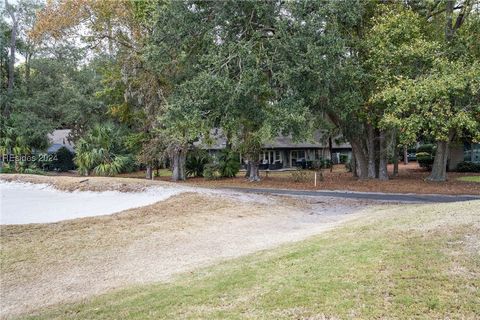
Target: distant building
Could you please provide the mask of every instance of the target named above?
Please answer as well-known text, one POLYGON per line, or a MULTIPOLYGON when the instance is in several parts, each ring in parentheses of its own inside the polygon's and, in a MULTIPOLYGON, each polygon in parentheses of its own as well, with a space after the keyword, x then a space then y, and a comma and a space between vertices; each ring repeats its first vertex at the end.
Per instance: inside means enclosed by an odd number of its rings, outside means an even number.
MULTIPOLYGON (((321 132, 317 130, 312 141, 299 142, 295 142, 291 136, 279 136, 275 138, 270 142, 263 145, 263 150, 260 156, 261 167, 265 169, 279 169, 305 166, 313 161, 323 159, 331 159, 333 163, 341 163, 341 157, 349 161, 352 155, 352 149, 349 143, 345 142, 341 136, 332 139, 332 144, 331 155, 327 139, 323 136, 321 132)), ((227 141, 221 130, 215 129, 212 131, 209 144, 200 142, 195 143, 196 146, 209 151, 213 155, 226 148, 227 141)), ((244 159, 241 157, 242 165, 244 159)))
POLYGON ((478 144, 467 142, 456 143, 452 144, 449 148, 448 169, 452 171, 456 169, 458 164, 463 161, 467 162, 480 163, 480 144, 478 144))
POLYGON ((464 143, 463 153, 464 157, 463 161, 473 162, 476 163, 480 163, 480 144, 478 143, 464 143))
POLYGON ((69 136, 71 132, 71 129, 58 129, 60 130, 55 130, 50 134, 48 136, 49 142, 50 140, 50 145, 47 151, 49 154, 57 152, 60 148, 64 147, 68 149, 69 151, 74 152, 75 152, 74 144, 70 141, 69 140, 69 136))

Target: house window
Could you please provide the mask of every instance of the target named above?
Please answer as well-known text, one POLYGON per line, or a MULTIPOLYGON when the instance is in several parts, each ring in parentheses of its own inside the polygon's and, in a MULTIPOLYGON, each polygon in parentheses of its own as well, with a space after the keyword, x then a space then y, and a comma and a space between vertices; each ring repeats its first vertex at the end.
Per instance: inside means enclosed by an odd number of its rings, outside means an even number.
POLYGON ((295 150, 291 151, 291 157, 292 165, 296 163, 294 162, 299 162, 305 160, 305 151, 303 150, 295 150))
POLYGON ((265 152, 264 150, 263 155, 262 164, 268 164, 269 162, 269 152, 267 151, 265 152))
POLYGON ((280 151, 268 150, 269 151, 264 151, 262 156, 261 159, 262 163, 265 164, 272 164, 281 162, 281 155, 280 151))
POLYGON ((480 144, 466 144, 464 150, 464 161, 472 162, 476 163, 480 163, 480 144))

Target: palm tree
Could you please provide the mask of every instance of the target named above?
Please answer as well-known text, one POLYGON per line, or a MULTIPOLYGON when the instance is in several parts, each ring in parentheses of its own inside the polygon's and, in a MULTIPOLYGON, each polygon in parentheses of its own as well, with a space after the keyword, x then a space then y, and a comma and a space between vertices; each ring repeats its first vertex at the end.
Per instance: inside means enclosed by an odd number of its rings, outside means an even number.
POLYGON ((0 156, 7 156, 13 155, 15 164, 15 171, 19 172, 20 166, 20 162, 19 160, 21 155, 29 154, 31 151, 24 136, 16 134, 14 128, 7 126, 1 129, 0 142, 0 156))
POLYGON ((103 175, 112 176, 127 170, 132 163, 132 159, 130 155, 125 155, 121 154, 121 146, 119 142, 119 133, 112 125, 108 124, 103 126, 97 125, 84 137, 79 140, 77 144, 77 153, 74 160, 78 168, 80 174, 84 175, 88 175, 93 172, 97 175, 103 175))

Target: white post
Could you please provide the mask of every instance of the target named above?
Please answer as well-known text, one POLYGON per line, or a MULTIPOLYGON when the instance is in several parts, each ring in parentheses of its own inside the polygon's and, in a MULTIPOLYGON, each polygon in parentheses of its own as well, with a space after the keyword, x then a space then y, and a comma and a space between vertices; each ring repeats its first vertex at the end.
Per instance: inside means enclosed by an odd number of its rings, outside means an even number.
POLYGON ((314 175, 314 185, 316 188, 317 184, 317 172, 315 172, 314 175))

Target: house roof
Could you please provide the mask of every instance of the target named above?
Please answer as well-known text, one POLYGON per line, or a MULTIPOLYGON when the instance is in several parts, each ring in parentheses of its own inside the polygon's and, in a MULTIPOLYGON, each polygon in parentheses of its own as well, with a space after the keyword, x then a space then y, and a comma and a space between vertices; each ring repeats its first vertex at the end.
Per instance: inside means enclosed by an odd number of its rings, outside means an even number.
MULTIPOLYGON (((291 149, 314 148, 328 148, 328 142, 323 140, 323 135, 320 130, 315 132, 312 141, 294 141, 291 135, 285 136, 277 136, 270 142, 264 144, 262 148, 269 149, 291 149)), ((197 147, 210 150, 220 150, 226 148, 226 139, 221 129, 212 129, 210 136, 211 143, 203 143, 201 140, 193 144, 197 147)), ((332 148, 335 149, 351 148, 350 144, 342 140, 344 140, 340 135, 332 140, 332 148)))
POLYGON ((329 146, 324 143, 319 139, 314 138, 313 141, 295 142, 291 136, 279 136, 275 138, 274 137, 273 141, 264 144, 263 147, 267 149, 280 149, 284 148, 285 149, 308 148, 325 148, 329 146))
POLYGON ((48 134, 48 138, 51 144, 50 145, 47 151, 49 153, 53 153, 58 151, 61 147, 65 147, 72 152, 74 152, 74 144, 69 140, 69 136, 71 132, 71 129, 61 129, 57 130, 54 130, 52 133, 48 134))

